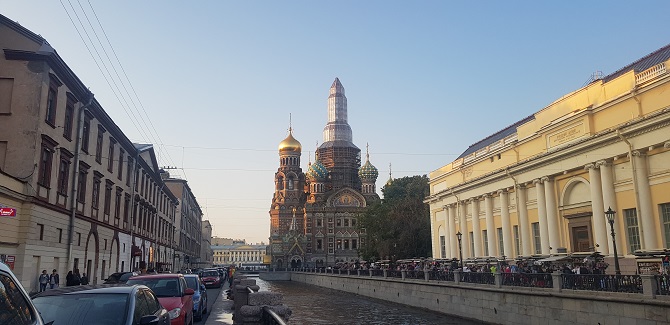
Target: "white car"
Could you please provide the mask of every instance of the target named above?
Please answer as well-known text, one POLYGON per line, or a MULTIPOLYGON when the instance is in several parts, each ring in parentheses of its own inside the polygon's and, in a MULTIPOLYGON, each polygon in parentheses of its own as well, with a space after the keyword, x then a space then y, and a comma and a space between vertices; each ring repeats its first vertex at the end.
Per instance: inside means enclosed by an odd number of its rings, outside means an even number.
POLYGON ((0 299, 0 324, 27 325, 43 325, 44 323, 40 315, 23 287, 7 265, 0 262, 0 296, 5 299, 0 299))

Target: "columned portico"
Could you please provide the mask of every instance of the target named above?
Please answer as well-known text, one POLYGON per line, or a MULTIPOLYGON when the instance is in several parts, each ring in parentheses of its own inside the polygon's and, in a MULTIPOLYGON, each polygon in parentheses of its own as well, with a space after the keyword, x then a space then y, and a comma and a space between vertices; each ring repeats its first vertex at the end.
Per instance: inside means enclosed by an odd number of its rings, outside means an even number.
MULTIPOLYGON (((596 166, 600 167, 601 182, 603 198, 603 209, 611 208, 614 211, 618 211, 617 206, 615 193, 612 167, 612 163, 604 160, 596 162, 596 166)), ((620 220, 623 220, 621 216, 616 216, 615 224, 614 224, 616 235, 616 243, 619 248, 623 247, 621 242, 622 234, 620 224, 620 220)), ((610 241, 609 237, 607 241, 608 245, 608 250, 606 251, 602 249, 603 253, 610 255, 613 254, 613 247, 610 246, 610 241)), ((596 217, 594 212, 594 218, 596 217)))
POLYGON ((487 234, 487 238, 488 256, 495 256, 497 253, 495 237, 495 227, 493 213, 493 197, 488 193, 485 197, 486 226, 487 234))
POLYGON ((501 204, 500 204, 502 224, 503 240, 504 255, 511 257, 515 256, 514 255, 511 231, 510 215, 509 210, 509 199, 507 190, 499 190, 501 204))
POLYGON ((640 234, 642 247, 641 248, 645 250, 654 250, 659 248, 659 242, 657 236, 655 225, 656 223, 653 217, 651 194, 648 176, 647 157, 645 153, 638 151, 633 151, 633 158, 634 162, 633 166, 635 175, 636 186, 636 190, 638 197, 638 219, 640 222, 640 234))
POLYGON ((590 181, 591 203, 592 215, 591 220, 594 227, 594 231, 596 251, 609 252, 609 239, 607 235, 606 222, 604 216, 604 210, 602 190, 601 175, 599 168, 596 164, 589 164, 584 167, 588 170, 590 181))
POLYGON ((443 207, 444 216, 445 234, 445 243, 444 241, 445 249, 445 253, 447 258, 451 258, 455 256, 452 254, 452 250, 451 239, 452 238, 454 233, 452 231, 449 224, 449 208, 446 204, 443 207))
POLYGON ((541 250, 542 254, 549 254, 550 252, 549 248, 550 244, 548 232, 547 211, 545 196, 544 185, 541 179, 535 179, 533 182, 535 185, 536 190, 537 202, 538 220, 540 233, 541 243, 541 250))
POLYGON ((522 255, 526 256, 530 256, 532 253, 531 238, 529 226, 527 204, 527 196, 526 189, 524 185, 520 185, 516 187, 518 202, 516 206, 517 214, 519 220, 519 224, 521 239, 521 243, 522 255))
POLYGON ((467 222, 467 205, 466 201, 462 201, 460 205, 460 214, 459 227, 462 234, 462 251, 464 257, 472 257, 470 250, 467 222))
POLYGON ((483 256, 482 251, 481 229, 479 219, 479 202, 476 198, 471 199, 472 224, 474 247, 473 257, 483 256))
POLYGON ((545 192, 546 207, 547 213, 547 221, 549 237, 550 253, 555 254, 560 245, 560 236, 559 231, 557 211, 556 196, 554 182, 553 178, 545 177, 542 179, 545 184, 544 188, 545 192))
POLYGON ((449 237, 451 250, 451 254, 452 258, 459 256, 457 239, 456 237, 457 229, 455 223, 457 217, 456 212, 456 205, 450 205, 448 210, 449 214, 448 218, 449 220, 449 232, 450 230, 449 237))

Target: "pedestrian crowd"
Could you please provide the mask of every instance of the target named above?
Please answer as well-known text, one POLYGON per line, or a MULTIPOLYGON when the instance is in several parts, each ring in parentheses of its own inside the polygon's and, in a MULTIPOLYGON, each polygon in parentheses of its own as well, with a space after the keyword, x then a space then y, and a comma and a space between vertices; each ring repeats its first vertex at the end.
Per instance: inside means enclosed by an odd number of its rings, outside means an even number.
MULTIPOLYGON (((60 277, 56 269, 53 269, 52 274, 47 274, 47 270, 43 270, 38 278, 39 288, 39 292, 47 291, 45 290, 50 289, 54 289, 60 287, 60 277)), ((89 284, 89 280, 86 273, 80 274, 78 268, 73 271, 69 271, 66 276, 65 283, 66 286, 70 286, 85 285, 89 284)))

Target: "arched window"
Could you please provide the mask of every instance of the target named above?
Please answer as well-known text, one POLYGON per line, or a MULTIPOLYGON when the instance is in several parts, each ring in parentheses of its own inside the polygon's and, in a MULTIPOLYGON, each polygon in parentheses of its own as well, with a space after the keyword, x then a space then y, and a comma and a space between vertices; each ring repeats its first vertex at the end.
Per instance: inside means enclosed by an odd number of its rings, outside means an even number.
POLYGON ((277 178, 277 190, 283 190, 284 186, 284 181, 283 176, 282 178, 281 176, 277 178))
POLYGON ((288 190, 292 190, 294 189, 293 178, 294 177, 289 177, 288 180, 288 190))

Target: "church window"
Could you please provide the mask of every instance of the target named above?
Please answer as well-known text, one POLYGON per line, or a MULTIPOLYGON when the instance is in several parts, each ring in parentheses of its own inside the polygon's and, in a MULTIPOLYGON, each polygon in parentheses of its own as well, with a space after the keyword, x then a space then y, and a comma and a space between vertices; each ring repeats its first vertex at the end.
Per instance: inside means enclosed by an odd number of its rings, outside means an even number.
POLYGON ((288 190, 293 190, 294 188, 293 179, 294 178, 290 177, 288 179, 288 190))
POLYGON ((347 227, 349 226, 349 219, 344 219, 344 226, 347 227))
POLYGON ((342 226, 342 220, 338 218, 336 221, 336 223, 338 227, 342 226))
POLYGON ((354 227, 356 226, 356 219, 351 219, 351 226, 354 227))
POLYGON ((282 190, 284 186, 284 182, 283 177, 278 177, 277 180, 277 190, 282 190))
POLYGON ((324 221, 320 218, 316 220, 317 224, 316 222, 317 227, 321 227, 323 226, 322 222, 324 221))
POLYGON ((340 250, 342 249, 342 240, 340 239, 337 240, 337 244, 336 248, 340 250))
POLYGON ((347 249, 348 251, 349 247, 349 240, 344 240, 344 249, 347 249))
POLYGON ((351 248, 353 249, 357 249, 357 241, 356 239, 352 239, 351 244, 351 248))
POLYGON ((323 248, 323 244, 322 239, 317 239, 317 250, 322 250, 323 248))

